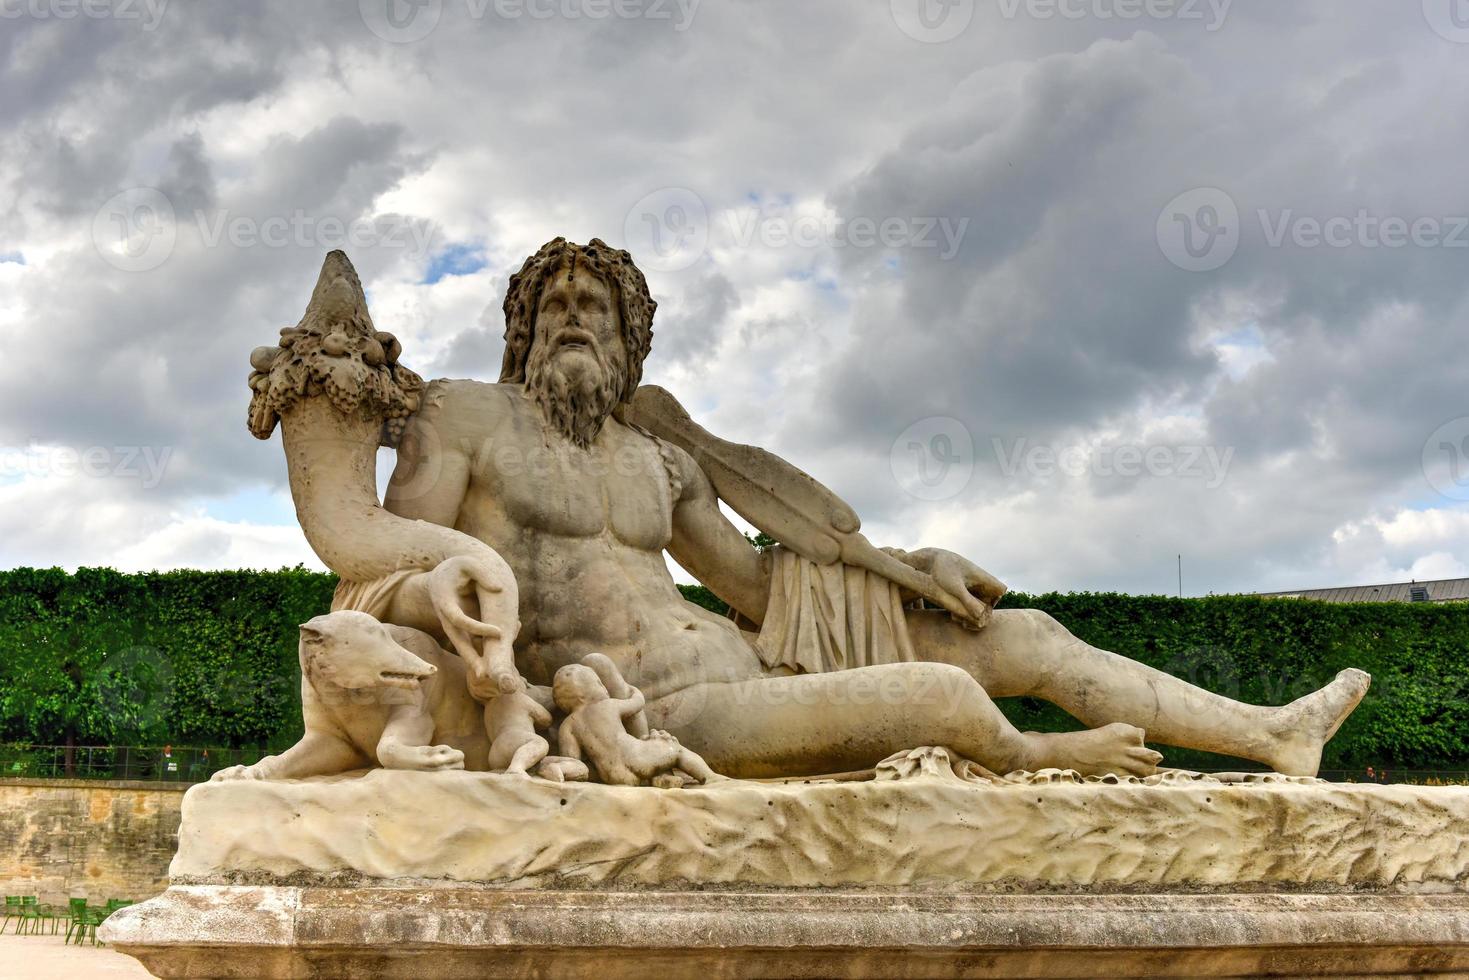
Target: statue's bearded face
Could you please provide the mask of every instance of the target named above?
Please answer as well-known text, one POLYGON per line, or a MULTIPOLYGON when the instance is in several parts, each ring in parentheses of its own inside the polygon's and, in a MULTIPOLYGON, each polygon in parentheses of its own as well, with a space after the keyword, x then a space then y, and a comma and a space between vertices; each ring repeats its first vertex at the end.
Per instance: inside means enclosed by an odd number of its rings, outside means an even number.
POLYGON ((567 266, 546 282, 537 305, 534 335, 526 366, 526 389, 537 400, 551 425, 582 448, 588 448, 622 394, 627 380, 627 354, 615 296, 610 286, 584 266, 567 266))

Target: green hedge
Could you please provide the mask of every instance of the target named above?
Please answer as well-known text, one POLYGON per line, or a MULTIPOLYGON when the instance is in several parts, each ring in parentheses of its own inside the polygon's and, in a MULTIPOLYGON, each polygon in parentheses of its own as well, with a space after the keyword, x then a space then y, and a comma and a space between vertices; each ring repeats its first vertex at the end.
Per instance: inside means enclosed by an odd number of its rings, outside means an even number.
POLYGON ((233 746, 289 742, 301 731, 296 625, 329 608, 335 578, 299 568, 274 572, 178 572, 131 575, 104 569, 81 569, 73 576, 58 570, 17 569, 0 574, 0 740, 63 744, 69 737, 82 744, 196 744, 233 746))
MULTIPOLYGON (((328 609, 335 577, 298 569, 273 572, 180 572, 127 575, 104 569, 0 571, 0 741, 99 744, 206 744, 235 746, 288 743, 300 732, 296 625, 328 609)), ((1087 642, 1139 660, 1217 692, 1258 704, 1281 704, 1311 691, 1350 665, 1374 674, 1373 691, 1327 749, 1326 769, 1354 769, 1368 764, 1416 768, 1465 768, 1469 756, 1469 605, 1338 604, 1242 597, 1187 599, 1089 594, 1010 595, 1005 608, 1042 608, 1087 642)), ((1031 699, 1013 699, 1002 705, 1019 727, 1057 731, 1077 725, 1058 710, 1031 699)), ((703 587, 685 586, 687 597, 721 613, 724 605, 703 587)), ((1186 765, 1223 761, 1167 749, 1169 762, 1186 765)))

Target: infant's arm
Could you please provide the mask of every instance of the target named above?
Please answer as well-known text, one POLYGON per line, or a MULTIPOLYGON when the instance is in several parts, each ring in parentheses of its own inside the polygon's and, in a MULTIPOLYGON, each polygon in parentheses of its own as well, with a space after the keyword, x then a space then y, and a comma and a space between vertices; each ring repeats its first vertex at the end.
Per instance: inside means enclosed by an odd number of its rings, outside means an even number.
MULTIPOLYGON (((627 699, 638 690, 625 680, 614 662, 604 654, 595 652, 583 657, 581 662, 598 674, 612 699, 627 699)), ((640 713, 625 716, 627 728, 631 735, 639 739, 646 738, 649 733, 649 726, 645 716, 640 713)))
POLYGON ((581 747, 576 737, 576 729, 579 727, 572 718, 566 718, 559 727, 558 736, 558 755, 577 760, 583 760, 581 747))
POLYGON ((539 728, 547 728, 553 723, 553 716, 541 703, 527 694, 523 693, 518 695, 521 699, 528 715, 535 726, 539 728))
POLYGON ((635 688, 630 688, 630 695, 620 699, 616 699, 612 701, 622 719, 635 715, 643 710, 645 706, 645 698, 641 691, 635 688))

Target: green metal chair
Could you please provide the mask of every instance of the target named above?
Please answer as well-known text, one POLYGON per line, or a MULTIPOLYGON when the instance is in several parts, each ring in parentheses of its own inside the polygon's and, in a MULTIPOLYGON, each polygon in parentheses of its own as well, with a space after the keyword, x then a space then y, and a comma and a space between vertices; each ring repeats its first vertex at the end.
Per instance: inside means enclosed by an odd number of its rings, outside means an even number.
POLYGON ((42 934, 43 927, 49 922, 50 926, 49 935, 57 935, 60 919, 64 917, 64 913, 58 913, 57 909, 51 904, 41 904, 35 907, 36 912, 31 931, 35 935, 42 934))
POLYGON ((39 928, 42 907, 33 900, 28 901, 24 900, 20 909, 20 917, 16 929, 16 934, 36 933, 39 928))
POLYGON ((101 925, 109 913, 102 909, 94 908, 87 908, 83 912, 76 925, 75 935, 78 946, 90 935, 93 946, 97 945, 96 928, 101 925))
POLYGON ((5 914, 3 922, 0 922, 0 933, 2 933, 12 918, 19 918, 22 904, 21 896, 5 896, 5 914))
POLYGON ((69 942, 73 931, 87 907, 87 898, 71 897, 65 915, 67 923, 66 938, 69 942))

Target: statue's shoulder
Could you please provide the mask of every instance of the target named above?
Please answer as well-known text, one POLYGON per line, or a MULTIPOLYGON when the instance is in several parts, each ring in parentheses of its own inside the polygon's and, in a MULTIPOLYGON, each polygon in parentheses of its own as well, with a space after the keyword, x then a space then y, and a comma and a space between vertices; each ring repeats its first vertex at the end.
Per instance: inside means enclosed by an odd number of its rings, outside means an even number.
POLYGON ((462 430, 480 434, 523 409, 522 385, 484 382, 465 379, 437 379, 427 384, 417 418, 439 429, 462 430))

